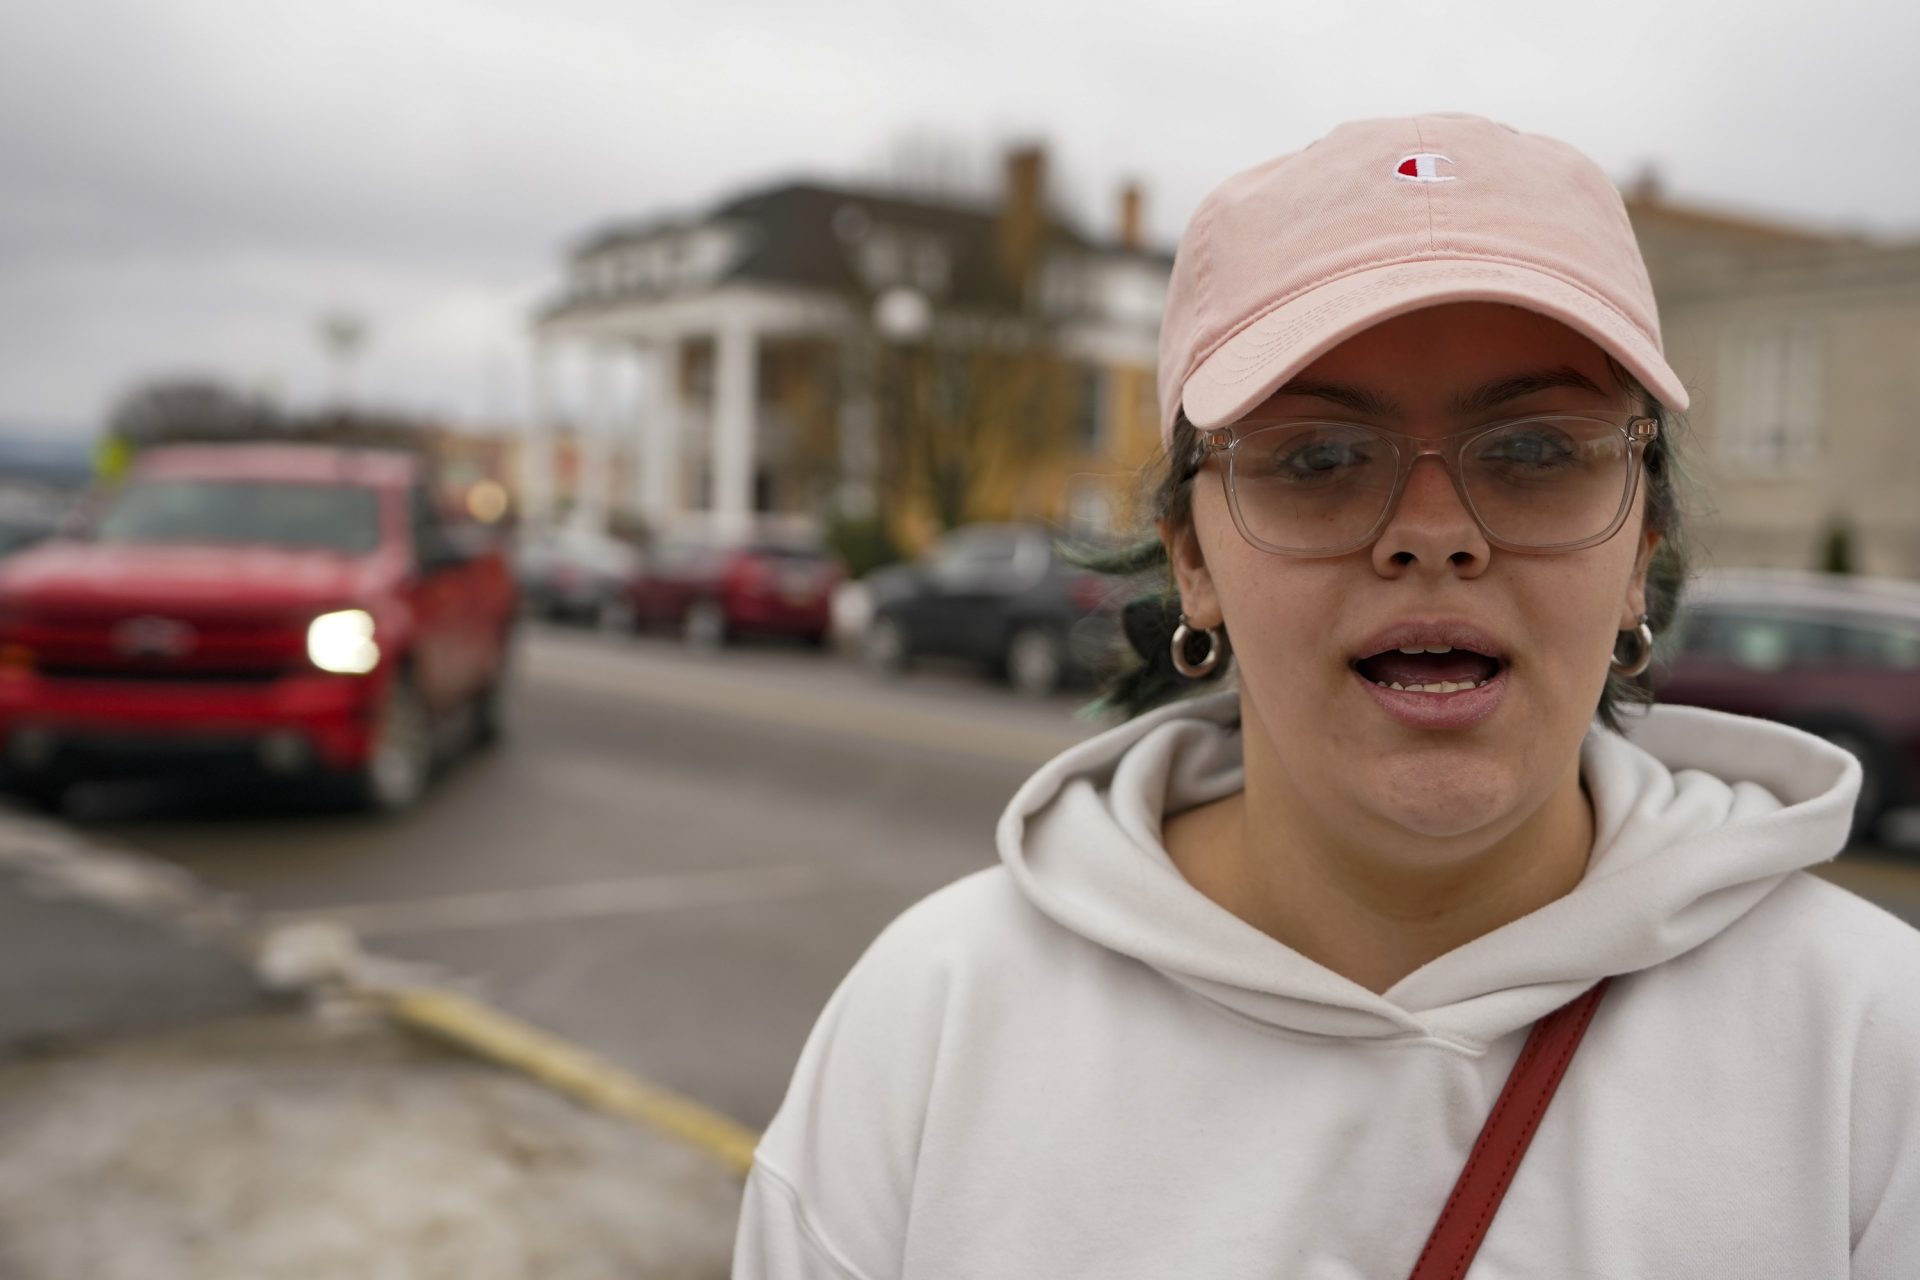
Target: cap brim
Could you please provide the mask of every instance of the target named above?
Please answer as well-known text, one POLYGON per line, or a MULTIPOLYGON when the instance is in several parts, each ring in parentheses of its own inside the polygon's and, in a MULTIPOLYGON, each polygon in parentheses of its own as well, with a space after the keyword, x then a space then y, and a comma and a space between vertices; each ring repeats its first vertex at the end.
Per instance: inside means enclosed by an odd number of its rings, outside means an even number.
POLYGON ((1288 301, 1236 333, 1200 363, 1182 386, 1182 405, 1189 420, 1201 430, 1230 425, 1265 400, 1296 373, 1345 340, 1393 316, 1441 304, 1478 301, 1514 304, 1555 319, 1589 338, 1633 373, 1666 409, 1686 410, 1690 397, 1654 342, 1621 312, 1586 291, 1555 276, 1510 263, 1436 258, 1387 264, 1339 278, 1288 301))

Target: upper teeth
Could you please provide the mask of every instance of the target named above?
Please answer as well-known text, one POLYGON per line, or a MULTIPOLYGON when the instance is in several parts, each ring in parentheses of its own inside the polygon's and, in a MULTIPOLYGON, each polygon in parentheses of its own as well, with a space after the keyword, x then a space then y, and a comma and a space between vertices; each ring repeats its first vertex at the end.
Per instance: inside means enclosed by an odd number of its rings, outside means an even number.
POLYGON ((1414 655, 1425 653, 1430 654, 1445 654, 1454 651, 1451 645, 1439 645, 1435 646, 1401 646, 1398 651, 1403 654, 1414 655))

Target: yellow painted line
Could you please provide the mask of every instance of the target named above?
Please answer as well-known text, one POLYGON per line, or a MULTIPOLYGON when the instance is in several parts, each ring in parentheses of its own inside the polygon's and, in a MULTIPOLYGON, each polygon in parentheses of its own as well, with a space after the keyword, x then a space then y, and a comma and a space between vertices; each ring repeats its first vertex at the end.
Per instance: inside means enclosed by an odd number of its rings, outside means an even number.
POLYGON ((434 988, 408 988, 375 994, 389 1016, 401 1024, 521 1072, 586 1105, 653 1128, 700 1149, 742 1178, 748 1173, 759 1134, 720 1113, 629 1074, 584 1049, 457 993, 434 988))

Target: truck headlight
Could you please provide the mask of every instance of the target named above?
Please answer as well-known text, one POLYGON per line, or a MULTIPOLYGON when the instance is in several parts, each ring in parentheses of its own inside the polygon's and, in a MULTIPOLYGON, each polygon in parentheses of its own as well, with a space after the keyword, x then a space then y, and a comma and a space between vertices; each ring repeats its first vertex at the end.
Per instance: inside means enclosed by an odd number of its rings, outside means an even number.
POLYGON ((314 665, 324 671, 343 674, 366 674, 375 668, 380 658, 380 650, 374 638, 375 623, 371 614, 361 609, 348 609, 320 615, 310 623, 307 635, 307 653, 314 665))

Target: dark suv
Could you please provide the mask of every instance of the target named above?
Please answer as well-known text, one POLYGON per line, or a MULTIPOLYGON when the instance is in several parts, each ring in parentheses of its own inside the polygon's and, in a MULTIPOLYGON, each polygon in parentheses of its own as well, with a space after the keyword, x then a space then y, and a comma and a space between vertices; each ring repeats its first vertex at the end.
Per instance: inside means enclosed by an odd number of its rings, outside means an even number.
POLYGON ((870 668, 897 671, 922 654, 976 659, 1003 675, 1018 691, 1039 697, 1097 666, 1119 635, 1112 583, 1063 559, 1050 532, 1043 526, 983 524, 954 529, 917 562, 879 571, 867 580, 874 610, 863 640, 863 654, 870 668))
POLYGON ((1920 584, 1799 572, 1748 570, 1709 575, 1691 588, 1674 633, 1661 646, 1666 656, 1654 672, 1660 699, 1784 722, 1811 731, 1851 751, 1863 764, 1863 785, 1856 812, 1855 835, 1869 837, 1889 808, 1920 801, 1920 584))

